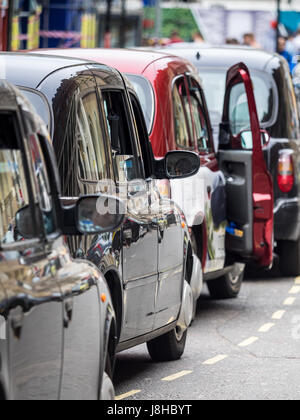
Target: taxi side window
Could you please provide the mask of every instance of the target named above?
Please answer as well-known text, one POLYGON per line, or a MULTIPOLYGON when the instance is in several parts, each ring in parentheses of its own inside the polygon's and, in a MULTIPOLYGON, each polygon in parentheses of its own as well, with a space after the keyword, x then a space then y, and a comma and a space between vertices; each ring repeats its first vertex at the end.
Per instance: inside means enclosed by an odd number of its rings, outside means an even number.
POLYGON ((79 176, 82 181, 95 182, 100 181, 107 178, 107 173, 108 167, 106 155, 105 144, 103 134, 103 130, 100 123, 100 117, 96 92, 89 92, 80 98, 77 105, 76 128, 77 145, 79 154, 78 158, 79 164, 79 176))
POLYGON ((39 207, 42 213, 44 229, 46 235, 50 235, 55 232, 57 227, 56 224, 55 212, 52 199, 49 179, 44 156, 41 147, 39 139, 37 135, 32 133, 29 137, 28 146, 29 144, 30 161, 32 166, 34 190, 35 198, 35 202, 39 204, 39 207))
POLYGON ((192 145, 190 136, 190 132, 192 132, 192 124, 190 111, 189 106, 189 101, 185 85, 185 81, 184 78, 181 78, 175 82, 173 89, 173 102, 174 118, 175 136, 177 145, 182 148, 187 149, 191 149, 192 145))
POLYGON ((194 124, 195 133, 197 145, 199 151, 211 151, 211 143, 208 126, 206 113, 202 98, 201 91, 199 86, 195 80, 191 79, 190 82, 191 83, 190 90, 191 112, 193 118, 194 124))
POLYGON ((113 154, 113 162, 117 179, 117 181, 124 182, 133 180, 139 178, 138 157, 139 152, 136 149, 137 145, 134 145, 132 132, 129 123, 130 116, 125 101, 123 92, 115 90, 114 91, 104 90, 101 92, 102 96, 105 116, 110 137, 112 154, 113 154))
POLYGON ((16 215, 20 210, 29 205, 29 194, 27 186, 22 153, 18 145, 17 136, 12 117, 2 114, 0 116, 0 204, 0 239, 2 244, 9 244, 23 240, 16 227, 16 215))
MULTIPOLYGON (((30 209, 30 203, 36 205, 37 211, 35 215, 29 210, 28 213, 28 223, 32 224, 31 228, 34 235, 38 237, 40 233, 49 235, 55 232, 56 228, 56 220, 54 216, 48 176, 46 169, 44 157, 40 145, 38 136, 33 133, 26 133, 27 141, 22 151, 19 141, 21 137, 17 129, 17 122, 13 114, 0 114, 0 242, 7 245, 17 242, 21 242, 25 239, 18 230, 16 219, 21 210, 30 209), (43 232, 39 232, 36 223, 40 221, 35 218, 41 215, 41 219, 43 232), (26 153, 29 166, 29 179, 25 167, 25 159, 26 153), (30 184, 32 189, 29 188, 30 184)), ((30 124, 27 124, 27 129, 30 129, 30 124)))

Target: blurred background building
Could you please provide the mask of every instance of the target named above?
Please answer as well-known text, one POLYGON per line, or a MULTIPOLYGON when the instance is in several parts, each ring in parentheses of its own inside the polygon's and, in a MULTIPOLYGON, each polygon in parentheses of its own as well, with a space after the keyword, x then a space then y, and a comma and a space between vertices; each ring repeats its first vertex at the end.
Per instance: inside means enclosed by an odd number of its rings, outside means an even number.
POLYGON ((300 27, 300 0, 181 0, 22 0, 0 0, 0 50, 11 50, 34 49, 40 47, 94 47, 98 46, 113 47, 128 47, 144 45, 162 44, 181 40, 187 42, 197 39, 212 44, 223 44, 229 39, 242 43, 244 33, 253 33, 259 45, 266 50, 272 51, 276 49, 276 36, 283 34, 286 38, 300 27), (279 14, 280 18, 279 32, 277 30, 277 18, 279 14), (280 3, 280 15, 277 11, 280 3))

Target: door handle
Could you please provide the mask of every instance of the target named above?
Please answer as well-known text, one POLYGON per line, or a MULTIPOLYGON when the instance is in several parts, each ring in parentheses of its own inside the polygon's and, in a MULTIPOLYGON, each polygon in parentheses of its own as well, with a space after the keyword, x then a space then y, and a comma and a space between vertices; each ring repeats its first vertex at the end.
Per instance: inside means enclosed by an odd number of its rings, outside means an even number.
POLYGON ((21 335, 24 317, 24 313, 22 308, 19 305, 13 312, 13 314, 11 318, 11 325, 14 335, 16 339, 20 339, 21 335))
POLYGON ((73 298, 66 300, 64 306, 64 328, 68 328, 71 322, 72 322, 73 314, 73 308, 74 304, 73 302, 73 298))

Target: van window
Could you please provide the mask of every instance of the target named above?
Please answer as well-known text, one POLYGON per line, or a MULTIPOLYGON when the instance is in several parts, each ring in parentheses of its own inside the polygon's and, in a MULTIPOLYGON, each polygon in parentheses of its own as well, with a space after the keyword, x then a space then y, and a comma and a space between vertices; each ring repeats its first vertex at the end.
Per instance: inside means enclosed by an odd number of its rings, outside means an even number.
POLYGON ((250 129, 251 125, 249 107, 248 102, 247 95, 244 83, 240 83, 235 85, 234 85, 230 92, 229 109, 229 118, 231 131, 234 136, 239 134, 244 130, 250 129))
MULTIPOLYGON (((255 98, 257 106, 258 115, 262 128, 269 126, 277 116, 276 114, 278 106, 276 87, 271 76, 263 72, 251 70, 251 77, 253 84, 255 98)), ((212 119, 213 124, 217 124, 221 122, 223 110, 226 84, 226 75, 227 69, 205 68, 199 67, 199 73, 202 80, 209 111, 212 119)))

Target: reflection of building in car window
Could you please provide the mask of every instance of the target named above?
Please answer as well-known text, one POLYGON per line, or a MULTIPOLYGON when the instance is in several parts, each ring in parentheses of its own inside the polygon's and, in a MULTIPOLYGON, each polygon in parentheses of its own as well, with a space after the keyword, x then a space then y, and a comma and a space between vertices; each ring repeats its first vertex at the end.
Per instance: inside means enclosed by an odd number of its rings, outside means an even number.
POLYGON ((2 243, 10 243, 18 241, 22 239, 15 227, 15 217, 17 212, 28 204, 28 195, 21 153, 19 150, 2 150, 0 152, 0 239, 2 243))
POLYGON ((79 152, 79 172, 82 180, 93 181, 99 181, 106 178, 107 168, 107 163, 105 157, 105 146, 102 129, 100 125, 100 119, 96 94, 93 92, 86 95, 80 100, 78 104, 77 119, 76 123, 77 133, 76 133, 79 152))

